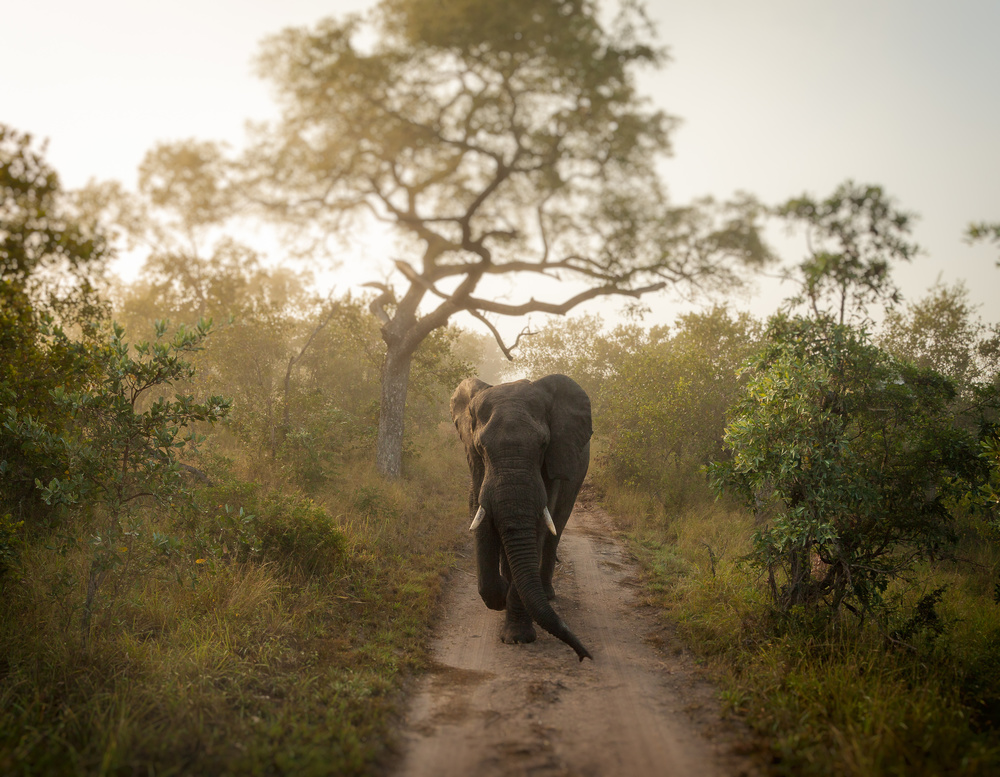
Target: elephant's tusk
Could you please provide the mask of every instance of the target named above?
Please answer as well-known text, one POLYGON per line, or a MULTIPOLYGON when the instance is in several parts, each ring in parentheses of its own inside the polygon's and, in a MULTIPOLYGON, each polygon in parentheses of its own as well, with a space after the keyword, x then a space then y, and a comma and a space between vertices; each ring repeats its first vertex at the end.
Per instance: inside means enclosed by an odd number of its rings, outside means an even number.
POLYGON ((472 523, 469 528, 469 531, 474 531, 482 522, 485 517, 485 511, 484 507, 480 506, 474 518, 472 523))
POLYGON ((553 535, 558 536, 558 533, 553 520, 550 512, 547 506, 543 509, 543 513, 547 526, 549 530, 553 535))

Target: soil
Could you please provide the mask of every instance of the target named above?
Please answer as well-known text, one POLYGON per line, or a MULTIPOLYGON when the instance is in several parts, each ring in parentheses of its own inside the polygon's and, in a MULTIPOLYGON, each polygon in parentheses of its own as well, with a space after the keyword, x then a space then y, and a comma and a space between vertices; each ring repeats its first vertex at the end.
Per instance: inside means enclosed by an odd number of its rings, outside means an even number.
POLYGON ((763 774, 755 757, 758 745, 736 721, 722 716, 715 688, 701 676, 694 660, 653 608, 642 604, 636 565, 616 540, 611 518, 585 497, 578 502, 560 544, 553 605, 595 658, 580 663, 571 648, 542 630, 534 644, 506 645, 498 637, 504 614, 486 609, 477 592, 473 560, 469 553, 452 578, 432 648, 433 668, 417 682, 399 735, 400 749, 391 773, 403 777, 536 775, 540 777, 603 777, 609 775, 695 775, 702 777, 763 774))

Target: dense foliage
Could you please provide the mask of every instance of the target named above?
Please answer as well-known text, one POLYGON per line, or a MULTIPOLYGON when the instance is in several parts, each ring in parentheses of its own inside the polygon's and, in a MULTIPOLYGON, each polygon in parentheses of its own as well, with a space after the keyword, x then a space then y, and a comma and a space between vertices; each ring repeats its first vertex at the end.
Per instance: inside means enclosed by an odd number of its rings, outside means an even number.
POLYGON ((102 235, 87 230, 75 219, 57 177, 29 136, 0 124, 0 476, 0 518, 8 525, 35 525, 50 517, 35 488, 35 478, 46 480, 66 470, 68 462, 64 454, 45 455, 22 441, 12 425, 21 417, 30 417, 56 428, 67 419, 55 405, 54 390, 73 390, 87 384, 93 377, 93 363, 86 342, 103 310, 92 283, 110 252, 102 235), (58 323, 81 331, 81 338, 69 338, 58 323))
POLYGON ((878 344, 898 358, 909 361, 919 367, 930 368, 946 376, 953 382, 961 400, 971 402, 1000 377, 1000 324, 989 325, 983 322, 968 298, 968 290, 960 283, 950 287, 937 285, 925 296, 900 309, 888 310, 877 338, 878 344))
POLYGON ((720 307, 707 312, 680 316, 673 328, 654 328, 632 348, 624 352, 598 393, 605 414, 602 423, 607 431, 606 473, 622 482, 650 486, 663 502, 680 507, 687 499, 700 498, 704 488, 699 470, 722 452, 722 432, 728 407, 733 403, 741 382, 736 370, 754 348, 759 335, 757 326, 746 314, 734 315, 720 307))
POLYGON ((862 332, 831 321, 778 317, 770 321, 764 349, 747 368, 748 381, 726 430, 726 445, 734 453, 731 461, 713 466, 712 475, 719 492, 732 488, 759 517, 761 527, 755 536, 753 562, 767 573, 773 599, 783 609, 825 598, 834 612, 843 606, 857 613, 877 608, 890 579, 910 571, 917 560, 941 554, 956 539, 952 511, 962 497, 987 476, 976 436, 956 418, 956 387, 941 374, 894 359, 869 342, 862 332))

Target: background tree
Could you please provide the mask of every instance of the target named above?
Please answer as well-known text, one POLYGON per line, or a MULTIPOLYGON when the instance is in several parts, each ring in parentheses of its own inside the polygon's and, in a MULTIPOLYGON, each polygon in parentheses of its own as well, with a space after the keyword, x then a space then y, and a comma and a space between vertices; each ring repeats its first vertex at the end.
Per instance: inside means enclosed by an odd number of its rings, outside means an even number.
POLYGON ((598 429, 607 436, 606 468, 612 477, 631 484, 645 483, 661 503, 678 509, 695 494, 707 492, 701 468, 721 454, 727 409, 736 401, 743 382, 738 376, 741 365, 759 346, 761 325, 745 314, 733 315, 721 306, 708 311, 680 316, 673 327, 653 328, 646 337, 633 339, 629 348, 620 348, 614 371, 598 390, 598 405, 603 409, 598 429))
POLYGON ((762 259, 766 254, 753 224, 757 209, 748 198, 726 207, 670 208, 656 172, 656 157, 668 151, 672 118, 649 108, 636 91, 635 68, 664 62, 664 53, 646 41, 648 29, 638 3, 626 3, 612 30, 602 28, 595 3, 584 0, 519 0, 505 4, 428 0, 384 0, 368 16, 326 20, 312 29, 289 29, 265 43, 260 71, 276 85, 283 112, 280 123, 261 130, 247 157, 254 199, 283 220, 344 236, 366 221, 383 225, 397 239, 396 283, 374 282, 381 293, 373 304, 385 343, 377 452, 378 470, 391 477, 400 475, 404 412, 413 355, 421 342, 461 310, 484 322, 508 356, 509 351, 487 314, 518 316, 534 311, 562 314, 585 301, 608 295, 640 295, 674 284, 720 276, 730 260, 762 259), (480 285, 497 276, 518 277, 518 287, 532 289, 518 301, 498 301, 480 285))
POLYGON ((454 354, 467 363, 475 366, 476 375, 489 384, 494 385, 503 381, 510 368, 510 363, 497 346, 495 340, 491 334, 478 332, 466 329, 459 329, 454 345, 454 354))
POLYGON ((613 483, 643 489, 664 505, 679 509, 694 494, 710 495, 701 472, 704 464, 721 453, 726 411, 736 401, 742 382, 737 375, 740 367, 760 345, 760 324, 745 314, 734 315, 719 305, 707 311, 680 316, 674 325, 646 328, 632 322, 604 332, 600 318, 585 315, 554 323, 523 342, 512 368, 532 379, 553 372, 567 373, 586 388, 593 402, 596 434, 600 437, 600 470, 613 483))
POLYGON ((891 198, 878 185, 860 185, 848 180, 839 186, 829 197, 819 200, 807 195, 794 198, 775 208, 775 212, 792 226, 805 226, 808 256, 798 267, 802 292, 790 300, 790 306, 805 305, 815 319, 829 316, 841 324, 867 316, 868 305, 879 303, 889 307, 900 300, 899 292, 891 278, 891 263, 912 260, 919 247, 908 239, 914 216, 896 208, 891 198))
MULTIPOLYGON (((966 231, 966 242, 970 243, 981 242, 990 242, 999 247, 1000 247, 1000 222, 976 222, 969 225, 966 231)), ((999 258, 996 265, 1000 266, 1000 260, 999 258)))
POLYGON ((18 298, 54 313, 71 316, 74 323, 94 318, 97 312, 94 285, 103 272, 110 250, 105 236, 74 212, 73 204, 62 189, 57 173, 44 161, 44 149, 36 149, 31 135, 0 124, 0 285, 1 299, 8 305, 21 305, 18 298))
POLYGON ((879 337, 879 344, 898 358, 912 361, 918 366, 933 369, 951 378, 965 399, 972 395, 975 384, 995 380, 1000 370, 1000 330, 996 324, 990 325, 983 323, 969 299, 967 289, 959 283, 953 286, 935 285, 924 298, 887 312, 879 337))
MULTIPOLYGON (((507 362, 503 378, 507 380, 524 377, 534 380, 552 373, 561 373, 573 377, 595 401, 600 384, 614 371, 614 363, 630 346, 625 343, 611 343, 611 337, 604 330, 604 321, 599 315, 585 314, 559 319, 553 319, 519 344, 514 360, 507 362)), ((629 333, 640 338, 639 329, 629 333)))
MULTIPOLYGON (((313 276, 306 269, 268 263, 268 258, 226 234, 236 221, 228 179, 231 167, 215 144, 184 141, 156 146, 141 163, 139 192, 132 194, 115 183, 91 185, 78 199, 90 218, 104 221, 131 245, 149 253, 137 279, 114 290, 117 318, 135 332, 150 333, 159 320, 191 321, 206 317, 218 321, 215 335, 197 355, 197 387, 233 398, 228 427, 237 441, 217 435, 208 449, 226 448, 233 442, 267 454, 258 467, 281 472, 315 488, 330 476, 337 463, 362 448, 369 455, 374 445, 378 380, 371 381, 371 365, 381 363, 381 341, 376 320, 366 311, 369 299, 318 293, 313 276)), ((414 407, 421 424, 442 411, 440 396, 442 383, 450 390, 469 370, 450 350, 456 333, 445 327, 426 339, 414 356, 414 407)))
POLYGON ((198 321, 205 318, 219 322, 217 335, 197 358, 202 369, 198 381, 237 399, 230 425, 249 443, 275 456, 289 424, 294 367, 332 316, 335 305, 317 295, 311 274, 286 267, 266 267, 262 254, 228 236, 227 229, 234 217, 233 194, 227 178, 231 167, 218 144, 190 140, 156 145, 145 157, 139 169, 139 190, 133 194, 114 182, 91 184, 77 196, 81 207, 91 219, 105 222, 127 247, 148 252, 139 276, 132 284, 120 284, 113 294, 117 318, 132 331, 150 335, 160 320, 198 321))

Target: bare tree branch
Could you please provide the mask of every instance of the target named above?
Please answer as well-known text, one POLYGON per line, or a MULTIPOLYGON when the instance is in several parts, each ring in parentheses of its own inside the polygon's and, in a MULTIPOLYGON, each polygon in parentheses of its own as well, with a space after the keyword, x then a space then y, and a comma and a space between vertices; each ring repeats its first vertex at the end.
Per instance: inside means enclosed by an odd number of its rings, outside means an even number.
POLYGON ((489 320, 477 311, 471 310, 470 312, 474 317, 482 322, 490 331, 493 335, 499 347, 507 359, 512 361, 513 357, 510 351, 505 344, 501 334, 489 320))
POLYGON ((370 303, 369 309, 383 325, 390 324, 391 318, 385 309, 385 304, 396 304, 395 296, 391 289, 385 284, 378 282, 368 282, 361 285, 379 290, 383 292, 370 303))
POLYGON ((511 305, 470 297, 467 304, 479 310, 512 316, 518 316, 533 312, 542 312, 557 315, 564 315, 580 304, 589 300, 606 296, 625 296, 638 298, 645 294, 661 290, 669 284, 665 280, 657 283, 633 289, 624 289, 618 286, 607 286, 593 287, 578 294, 561 303, 551 303, 539 301, 532 298, 527 302, 517 305, 511 305))

